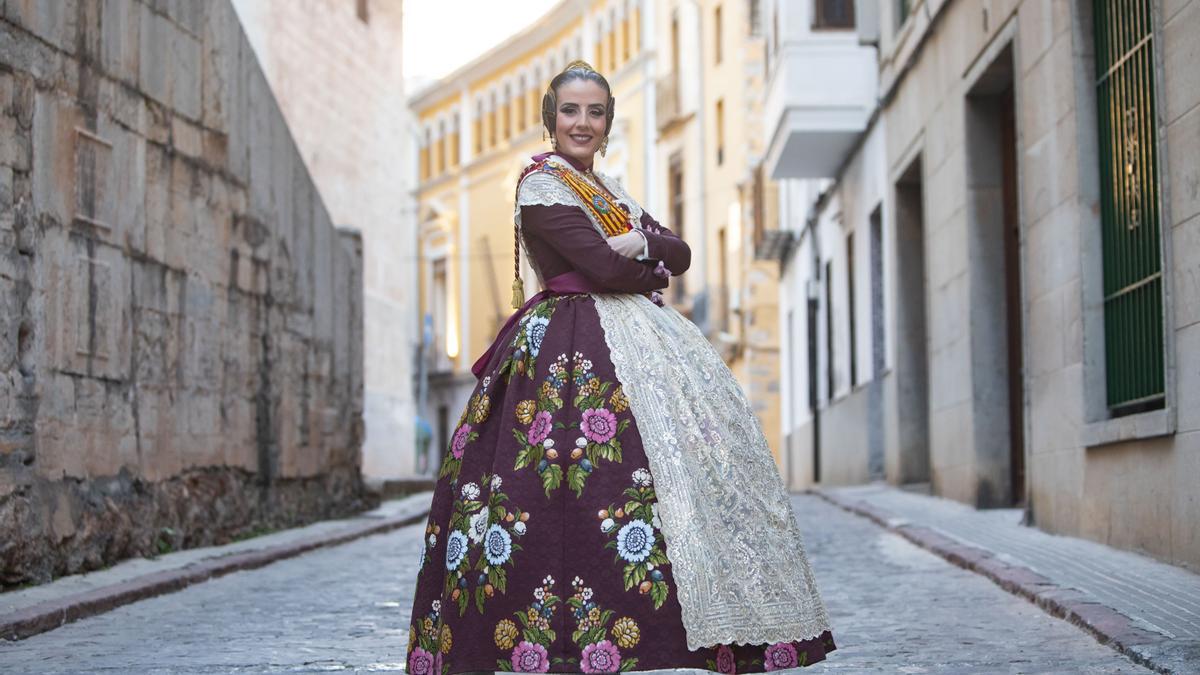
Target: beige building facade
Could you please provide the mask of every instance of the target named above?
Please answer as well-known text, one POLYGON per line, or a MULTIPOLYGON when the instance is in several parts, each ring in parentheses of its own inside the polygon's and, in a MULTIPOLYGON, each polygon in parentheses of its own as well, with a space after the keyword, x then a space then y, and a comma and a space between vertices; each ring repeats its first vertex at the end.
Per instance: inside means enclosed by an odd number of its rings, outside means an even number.
MULTIPOLYGON (((792 203, 780 226, 790 232, 781 315, 812 312, 816 321, 794 323, 784 342, 803 379, 789 383, 790 399, 801 400, 789 449, 801 471, 795 483, 928 482, 933 493, 982 507, 1024 504, 1033 523, 1051 532, 1080 536, 1200 568, 1200 504, 1194 494, 1200 469, 1200 372, 1193 363, 1200 352, 1200 289, 1195 280, 1200 251, 1195 162, 1200 79, 1187 57, 1200 22, 1200 2, 1148 0, 1117 4, 1087 0, 917 0, 903 3, 856 3, 859 48, 873 51, 875 85, 848 143, 828 149, 826 166, 804 166, 798 157, 819 155, 818 135, 782 133, 796 145, 774 147, 772 170, 792 203)), ((800 3, 775 2, 772 11, 785 15, 800 3)))
MULTIPOLYGON (((431 472, 475 381, 468 369, 508 316, 512 261, 512 211, 516 179, 531 155, 549 149, 540 120, 540 100, 550 79, 570 61, 582 57, 606 75, 614 90, 616 113, 606 158, 597 158, 597 168, 617 178, 659 221, 681 234, 693 248, 692 269, 674 282, 666 299, 698 323, 726 358, 750 393, 768 430, 777 429, 778 399, 777 346, 774 342, 774 265, 753 261, 754 209, 755 179, 762 143, 753 126, 760 123, 762 35, 755 2, 615 0, 565 1, 557 5, 534 24, 410 99, 418 135, 420 175, 417 193, 421 259, 421 320, 424 325, 422 414, 434 427, 433 449, 424 469, 431 472)), ((537 289, 527 268, 523 272, 527 295, 537 289)))

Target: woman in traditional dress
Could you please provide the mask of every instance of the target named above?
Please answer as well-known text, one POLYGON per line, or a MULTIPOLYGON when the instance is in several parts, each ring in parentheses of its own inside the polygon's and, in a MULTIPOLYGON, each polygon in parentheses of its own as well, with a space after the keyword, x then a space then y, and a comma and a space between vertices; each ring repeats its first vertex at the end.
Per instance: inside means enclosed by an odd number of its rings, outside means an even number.
POLYGON ((514 274, 522 242, 544 291, 523 302, 519 275, 514 282, 515 313, 473 369, 479 381, 457 425, 439 476, 422 547, 408 647, 410 675, 447 675, 468 671, 571 672, 597 673, 691 667, 727 673, 776 670, 814 664, 835 648, 781 477, 751 407, 724 362, 695 326, 673 309, 662 306, 660 291, 691 264, 688 245, 644 211, 619 183, 593 171, 593 154, 605 151, 615 103, 606 79, 583 62, 574 62, 553 79, 543 99, 542 116, 555 152, 535 156, 516 186, 514 274))

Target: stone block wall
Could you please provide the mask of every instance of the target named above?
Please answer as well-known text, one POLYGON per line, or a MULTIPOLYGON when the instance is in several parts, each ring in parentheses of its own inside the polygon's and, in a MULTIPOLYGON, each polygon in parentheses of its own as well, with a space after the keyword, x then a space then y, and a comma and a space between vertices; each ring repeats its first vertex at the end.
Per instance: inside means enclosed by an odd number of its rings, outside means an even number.
POLYGON ((126 557, 224 541, 251 531, 352 512, 367 505, 360 475, 363 392, 362 245, 358 234, 334 229, 229 1, 200 2, 160 0, 3 0, 0 11, 0 588, 97 568, 126 557))

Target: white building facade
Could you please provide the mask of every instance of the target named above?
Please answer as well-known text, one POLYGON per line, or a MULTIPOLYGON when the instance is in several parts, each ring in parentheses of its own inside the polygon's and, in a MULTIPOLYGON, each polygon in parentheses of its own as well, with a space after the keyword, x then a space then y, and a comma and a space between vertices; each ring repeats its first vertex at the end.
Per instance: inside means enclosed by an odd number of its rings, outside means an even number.
POLYGON ((919 0, 854 3, 853 26, 831 36, 814 17, 840 2, 776 2, 768 10, 777 26, 770 97, 784 81, 783 105, 768 106, 768 170, 781 182, 781 225, 760 254, 780 259, 783 271, 781 307, 788 476, 793 487, 886 480, 895 484, 928 483, 930 492, 981 507, 1024 505, 1036 526, 1143 552, 1173 563, 1200 567, 1200 503, 1194 496, 1200 461, 1200 194, 1195 158, 1200 138, 1200 76, 1190 64, 1189 36, 1200 30, 1200 2, 1069 0, 919 0), (828 86, 808 101, 792 90, 828 86), (869 73, 858 70, 859 59, 869 59, 869 73))

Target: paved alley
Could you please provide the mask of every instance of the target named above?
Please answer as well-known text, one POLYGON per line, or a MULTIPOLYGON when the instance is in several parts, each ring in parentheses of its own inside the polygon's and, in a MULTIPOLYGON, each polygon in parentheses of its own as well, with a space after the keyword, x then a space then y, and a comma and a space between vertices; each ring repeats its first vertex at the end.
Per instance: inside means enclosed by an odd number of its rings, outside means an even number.
MULTIPOLYGON (((93 672, 154 673, 364 672, 401 670, 404 659, 411 588, 421 525, 296 557, 257 570, 238 572, 176 593, 137 603, 20 642, 0 644, 0 671, 7 673, 60 673, 93 672)), ((956 567, 863 519, 809 495, 794 498, 812 563, 831 614, 839 650, 809 672, 998 673, 1149 673, 1066 622, 1051 617, 979 576, 956 567)))

